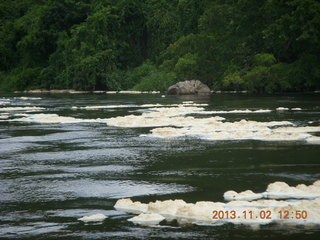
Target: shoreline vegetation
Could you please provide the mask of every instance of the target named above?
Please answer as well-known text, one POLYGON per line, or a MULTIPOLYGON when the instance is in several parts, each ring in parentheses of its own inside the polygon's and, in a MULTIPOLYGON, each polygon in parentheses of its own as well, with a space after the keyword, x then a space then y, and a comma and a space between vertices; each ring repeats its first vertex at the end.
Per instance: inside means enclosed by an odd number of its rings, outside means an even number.
POLYGON ((119 91, 123 90, 138 91, 166 91, 168 87, 180 81, 191 79, 198 79, 214 91, 246 91, 252 93, 303 92, 320 90, 320 2, 316 0, 265 0, 261 1, 199 0, 70 0, 52 1, 13 0, 0 2, 0 91, 18 91, 44 89, 74 89, 78 91, 119 91))
MULTIPOLYGON (((45 89, 35 89, 33 90, 15 91, 12 93, 17 93, 38 94, 165 94, 165 92, 159 91, 139 91, 129 90, 109 91, 85 91, 70 89, 53 89, 49 90, 45 89)), ((217 93, 247 93, 249 92, 244 90, 240 91, 215 91, 211 90, 210 94, 217 93)))
POLYGON ((158 94, 162 93, 159 91, 134 91, 130 90, 112 91, 86 91, 70 89, 53 89, 49 90, 43 89, 36 89, 32 90, 16 91, 12 92, 14 93, 19 93, 38 94, 48 94, 46 93, 53 94, 90 94, 88 93, 97 94, 158 94))
MULTIPOLYGON (((29 94, 166 94, 166 92, 158 91, 138 91, 130 90, 108 91, 86 91, 70 89, 53 89, 49 90, 45 89, 32 89, 34 90, 15 91, 11 92, 15 94, 20 94, 24 93, 29 94)), ((215 94, 249 94, 250 92, 243 90, 236 91, 236 90, 227 91, 215 90, 217 91, 211 90, 210 95, 215 94)), ((301 93, 310 94, 319 94, 320 90, 315 90, 317 91, 299 92, 286 92, 286 94, 303 94, 301 93)), ((282 94, 282 92, 280 93, 272 93, 275 94, 282 94)), ((183 96, 191 96, 189 95, 180 95, 183 96)), ((194 96, 198 96, 196 95, 191 95, 194 96)), ((161 95, 164 96, 166 95, 161 95)))

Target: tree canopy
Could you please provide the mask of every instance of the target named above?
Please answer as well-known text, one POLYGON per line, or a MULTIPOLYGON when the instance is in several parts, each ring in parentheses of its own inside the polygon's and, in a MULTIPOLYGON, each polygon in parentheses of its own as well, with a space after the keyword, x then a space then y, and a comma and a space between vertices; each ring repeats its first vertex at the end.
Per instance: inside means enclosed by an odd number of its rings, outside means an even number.
POLYGON ((72 88, 80 90, 115 90, 126 89, 149 90, 165 90, 169 85, 181 80, 198 79, 217 90, 247 90, 260 93, 264 92, 303 91, 320 89, 320 2, 316 0, 162 0, 43 0, 39 1, 23 0, 0 0, 0 88, 4 90, 19 90, 39 88, 53 89, 72 88))

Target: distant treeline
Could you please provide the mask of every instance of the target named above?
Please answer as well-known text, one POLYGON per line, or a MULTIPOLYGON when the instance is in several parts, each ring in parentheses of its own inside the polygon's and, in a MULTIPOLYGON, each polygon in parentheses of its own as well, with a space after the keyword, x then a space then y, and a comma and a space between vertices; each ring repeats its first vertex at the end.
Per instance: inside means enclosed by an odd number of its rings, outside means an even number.
POLYGON ((164 90, 170 85, 181 80, 198 79, 207 84, 214 90, 247 90, 251 92, 309 91, 320 89, 320 1, 314 0, 134 0, 0 0, 0 88, 4 90, 19 90, 40 88, 53 89, 72 88, 78 90, 118 90, 123 89, 146 90, 164 90))

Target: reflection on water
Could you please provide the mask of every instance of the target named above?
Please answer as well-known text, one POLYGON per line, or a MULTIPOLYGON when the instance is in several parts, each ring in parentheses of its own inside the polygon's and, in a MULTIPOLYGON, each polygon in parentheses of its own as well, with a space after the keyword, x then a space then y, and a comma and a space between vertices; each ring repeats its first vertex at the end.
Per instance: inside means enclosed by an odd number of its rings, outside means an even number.
POLYGON ((7 95, 0 98, 0 149, 0 239, 107 239, 111 238, 120 239, 232 239, 236 238, 251 239, 267 238, 278 239, 318 239, 320 235, 319 226, 300 227, 271 224, 255 229, 251 227, 239 225, 207 226, 180 226, 173 222, 167 226, 149 227, 136 226, 126 220, 133 216, 117 211, 112 207, 118 198, 130 197, 137 201, 145 202, 170 199, 183 199, 188 202, 206 201, 221 201, 223 193, 230 188, 239 191, 250 189, 256 192, 262 192, 270 182, 284 181, 292 185, 303 183, 308 185, 320 178, 320 146, 295 141, 291 142, 225 141, 210 141, 193 138, 173 139, 159 139, 139 136, 150 133, 151 128, 122 128, 109 126, 103 121, 73 121, 63 124, 56 122, 50 124, 46 123, 7 121, 36 114, 55 114, 76 119, 109 119, 113 117, 142 114, 155 111, 149 108, 168 106, 176 106, 184 101, 193 101, 206 111, 219 111, 271 109, 271 112, 257 113, 230 113, 222 115, 229 123, 243 119, 260 122, 281 121, 289 121, 298 126, 319 126, 319 107, 320 97, 315 95, 268 96, 228 95, 215 95, 203 98, 186 97, 180 98, 157 95, 137 95, 133 96, 121 95, 53 95, 29 96, 7 95), (100 225, 86 225, 78 221, 78 217, 100 213, 110 216, 100 225), (301 111, 275 111, 278 107, 301 108, 301 111))

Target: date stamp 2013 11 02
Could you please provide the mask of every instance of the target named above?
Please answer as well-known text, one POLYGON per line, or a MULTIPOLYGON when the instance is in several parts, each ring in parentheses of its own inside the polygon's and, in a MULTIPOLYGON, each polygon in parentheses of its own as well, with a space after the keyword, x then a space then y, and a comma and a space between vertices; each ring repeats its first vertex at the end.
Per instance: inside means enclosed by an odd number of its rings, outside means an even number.
POLYGON ((213 213, 212 219, 220 220, 225 219, 258 219, 256 220, 277 219, 283 220, 290 219, 297 219, 295 220, 307 219, 309 213, 305 210, 297 210, 293 211, 285 210, 281 210, 277 212, 274 212, 270 210, 243 210, 239 211, 235 210, 215 210, 211 213, 213 213))

